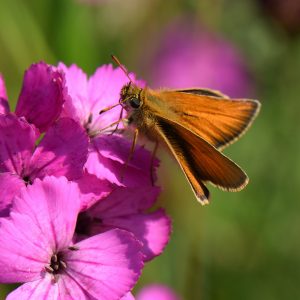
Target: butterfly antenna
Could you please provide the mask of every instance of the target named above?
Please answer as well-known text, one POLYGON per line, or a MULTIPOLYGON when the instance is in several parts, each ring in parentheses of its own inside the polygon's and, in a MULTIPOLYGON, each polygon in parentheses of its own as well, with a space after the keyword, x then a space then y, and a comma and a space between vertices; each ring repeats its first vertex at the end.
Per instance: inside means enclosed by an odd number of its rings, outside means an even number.
POLYGON ((132 79, 130 77, 128 72, 124 66, 122 65, 117 57, 113 55, 111 55, 112 60, 120 67, 125 74, 131 83, 132 81, 132 79))

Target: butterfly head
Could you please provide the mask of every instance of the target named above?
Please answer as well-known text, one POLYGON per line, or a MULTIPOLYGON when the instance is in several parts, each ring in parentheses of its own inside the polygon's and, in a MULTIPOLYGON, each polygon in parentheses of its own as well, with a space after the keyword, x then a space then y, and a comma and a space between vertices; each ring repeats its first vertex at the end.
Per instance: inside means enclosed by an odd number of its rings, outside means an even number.
POLYGON ((124 86, 121 90, 120 97, 120 102, 124 107, 127 111, 130 111, 139 109, 143 104, 143 102, 141 96, 142 88, 140 88, 136 85, 131 82, 130 82, 124 86))

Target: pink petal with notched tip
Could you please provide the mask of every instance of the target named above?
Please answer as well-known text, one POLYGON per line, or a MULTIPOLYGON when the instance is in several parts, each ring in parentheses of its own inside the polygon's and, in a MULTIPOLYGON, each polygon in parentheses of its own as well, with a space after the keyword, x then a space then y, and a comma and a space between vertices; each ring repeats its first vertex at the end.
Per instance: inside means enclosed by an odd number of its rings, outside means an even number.
POLYGON ((82 175, 83 167, 87 157, 88 145, 88 138, 83 128, 78 123, 71 119, 66 118, 62 118, 49 129, 35 151, 30 161, 30 165, 26 171, 28 176, 32 179, 37 178, 42 178, 48 175, 65 176, 70 180, 77 179, 82 175))
POLYGON ((66 83, 68 90, 69 97, 66 100, 63 107, 62 116, 72 118, 80 123, 84 125, 89 116, 90 112, 90 108, 88 104, 88 95, 87 86, 88 82, 87 75, 78 67, 74 64, 69 67, 65 66, 63 63, 59 63, 58 69, 62 70, 65 75, 66 83))
MULTIPOLYGON (((111 161, 107 159, 102 157, 93 147, 92 145, 89 145, 89 151, 86 163, 84 167, 85 167, 88 172, 89 173, 95 175, 98 179, 102 180, 106 180, 113 184, 115 184, 122 185, 118 179, 116 174, 114 173, 115 169, 111 166, 111 161)), ((119 168, 118 173, 122 171, 120 165, 119 168)))
POLYGON ((29 69, 25 72, 22 89, 19 98, 16 109, 16 114, 19 116, 24 116, 28 121, 36 126, 42 132, 46 131, 59 116, 62 110, 62 106, 67 96, 67 92, 65 86, 65 80, 62 73, 54 67, 50 66, 43 62, 31 65, 29 69))
POLYGON ((0 115, 0 172, 10 172, 14 174, 22 175, 23 168, 27 166, 35 146, 35 142, 38 137, 38 134, 34 126, 29 124, 24 118, 18 118, 12 114, 7 115, 0 115))
POLYGON ((121 187, 137 187, 142 185, 147 186, 152 185, 150 173, 150 170, 143 170, 135 168, 129 166, 125 167, 125 164, 121 164, 113 160, 105 158, 95 151, 89 153, 87 161, 85 167, 89 173, 93 174, 99 178, 99 179, 106 180, 121 187))
POLYGON ((5 83, 3 78, 0 72, 0 114, 8 114, 10 110, 9 109, 8 99, 6 91, 5 83))
POLYGON ((6 217, 9 215, 10 209, 12 205, 13 199, 16 195, 18 195, 21 189, 21 188, 25 186, 25 184, 23 180, 19 178, 19 176, 9 173, 0 173, 0 217, 6 217))
POLYGON ((138 187, 142 185, 147 186, 152 186, 153 184, 151 180, 151 174, 150 169, 141 170, 134 168, 130 167, 124 168, 124 165, 120 165, 116 163, 113 163, 112 170, 115 170, 114 171, 118 177, 119 185, 120 185, 128 187, 138 187))
MULTIPOLYGON (((119 136, 104 135, 93 139, 91 142, 90 149, 86 165, 85 166, 90 173, 96 175, 98 178, 105 179, 119 186, 129 186, 152 185, 151 178, 151 153, 142 147, 137 146, 127 166, 125 167, 126 162, 129 158, 131 145, 127 140, 119 136)), ((154 159, 152 168, 154 178, 156 177, 155 170, 159 160, 154 159)))
POLYGON ((94 175, 84 172, 83 176, 75 182, 78 184, 78 185, 81 195, 80 194, 81 200, 81 211, 87 210, 89 208, 97 202, 106 197, 112 192, 113 188, 112 184, 106 180, 101 180, 99 179, 94 175))
POLYGON ((80 248, 76 251, 68 251, 65 259, 68 267, 65 272, 72 278, 76 278, 76 281, 80 283, 81 288, 93 299, 114 300, 119 299, 132 289, 139 277, 143 266, 142 257, 140 250, 140 243, 129 233, 123 230, 115 229, 92 237, 84 240, 74 245, 75 247, 80 248))
POLYGON ((129 215, 121 217, 107 218, 102 219, 103 225, 107 228, 119 228, 127 230, 133 233, 138 240, 143 243, 142 251, 145 256, 145 261, 148 261, 161 254, 163 251, 169 240, 171 232, 171 220, 168 218, 163 209, 160 209, 152 213, 142 214, 143 213, 129 215))
MULTIPOLYGON (((130 154, 131 149, 132 145, 132 140, 127 139, 122 136, 114 134, 115 135, 103 135, 96 138, 92 141, 98 151, 102 156, 123 164, 127 161, 130 154)), ((132 157, 128 164, 128 166, 134 167, 138 169, 150 169, 151 159, 152 155, 150 151, 147 150, 143 147, 137 145, 134 150, 132 157)), ((152 167, 157 167, 159 164, 158 158, 153 161, 154 166, 152 167)))
MULTIPOLYGON (((15 198, 12 210, 28 216, 33 220, 40 231, 40 234, 46 239, 48 246, 43 247, 49 249, 49 251, 63 248, 69 246, 73 236, 81 202, 78 188, 76 184, 68 181, 65 177, 51 177, 46 177, 42 180, 36 179, 33 184, 22 190, 19 196, 15 198)), ((34 241, 34 238, 28 239, 34 241)))
POLYGON ((121 188, 117 188, 106 198, 99 202, 95 205, 89 210, 89 215, 94 217, 105 218, 110 218, 130 215, 131 214, 135 214, 139 212, 143 212, 151 207, 155 202, 160 192, 160 188, 156 187, 149 186, 147 187, 121 188))

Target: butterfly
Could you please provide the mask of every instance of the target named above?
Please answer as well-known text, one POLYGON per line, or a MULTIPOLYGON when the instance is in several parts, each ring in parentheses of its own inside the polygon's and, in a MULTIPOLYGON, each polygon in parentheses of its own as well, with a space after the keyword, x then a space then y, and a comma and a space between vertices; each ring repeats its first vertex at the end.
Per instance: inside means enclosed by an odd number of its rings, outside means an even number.
POLYGON ((157 144, 165 144, 177 161, 189 182, 198 201, 202 204, 207 204, 209 200, 209 191, 206 186, 207 182, 225 191, 239 191, 247 185, 248 178, 245 172, 234 162, 221 152, 225 148, 240 138, 250 126, 260 110, 260 102, 256 100, 242 99, 231 99, 219 92, 208 89, 194 88, 173 90, 169 89, 154 90, 148 87, 142 88, 133 83, 127 71, 120 63, 114 55, 113 58, 126 74, 130 81, 121 89, 119 103, 127 112, 127 124, 135 129, 135 143, 138 132, 157 144))

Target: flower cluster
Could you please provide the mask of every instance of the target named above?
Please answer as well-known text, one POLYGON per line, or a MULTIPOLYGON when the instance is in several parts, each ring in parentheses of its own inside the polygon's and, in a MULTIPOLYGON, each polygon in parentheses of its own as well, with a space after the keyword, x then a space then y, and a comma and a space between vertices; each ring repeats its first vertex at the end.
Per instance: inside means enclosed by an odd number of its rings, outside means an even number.
MULTIPOLYGON (((0 74, 0 283, 24 283, 8 295, 6 299, 49 299, 72 300, 103 299, 107 300, 134 299, 130 292, 136 283, 146 262, 161 254, 169 239, 171 228, 171 221, 162 208, 153 209, 161 189, 153 184, 151 170, 155 173, 159 162, 142 146, 137 147, 129 161, 131 142, 119 132, 112 134, 115 122, 120 118, 120 106, 99 115, 99 111, 118 102, 120 89, 128 80, 121 69, 106 65, 99 67, 91 78, 75 65, 68 67, 63 64, 51 66, 41 62, 33 65, 25 72, 22 89, 14 112, 10 112, 4 81, 0 74)), ((142 87, 143 82, 135 80, 142 87)))

